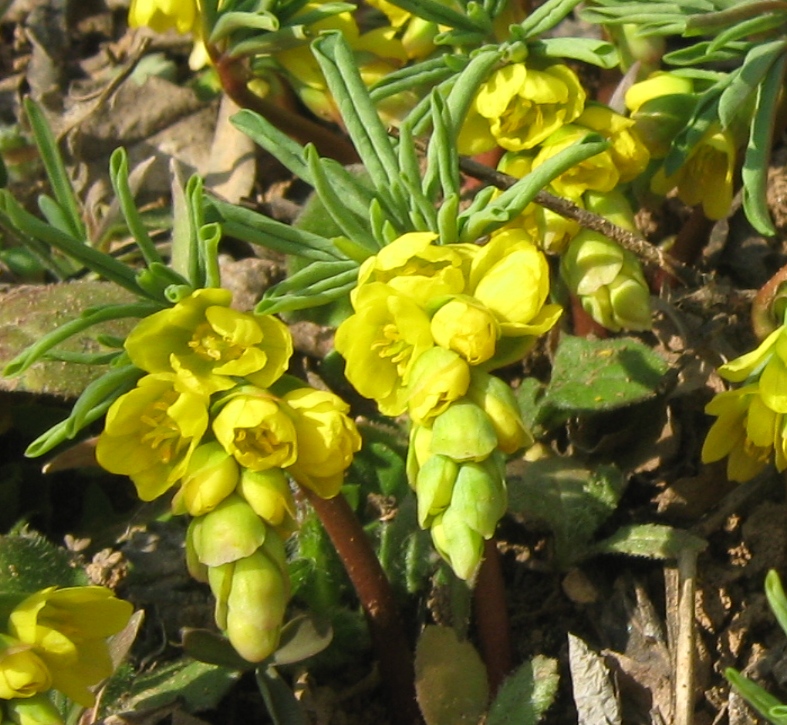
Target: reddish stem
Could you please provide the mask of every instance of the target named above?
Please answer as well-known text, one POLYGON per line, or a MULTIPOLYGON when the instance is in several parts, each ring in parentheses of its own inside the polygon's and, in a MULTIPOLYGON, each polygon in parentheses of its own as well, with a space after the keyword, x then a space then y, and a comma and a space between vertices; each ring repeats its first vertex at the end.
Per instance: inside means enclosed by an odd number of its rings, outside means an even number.
MULTIPOLYGON (((671 258, 685 265, 693 265, 707 243, 710 233, 715 222, 706 218, 701 205, 694 207, 689 217, 679 231, 673 244, 668 250, 671 258)), ((654 276, 654 286, 656 290, 673 287, 680 280, 661 267, 654 276)))
POLYGON ((499 552, 494 538, 485 542, 484 558, 480 567, 474 591, 475 615, 481 654, 486 666, 491 696, 493 697, 511 670, 513 661, 510 636, 510 624, 505 596, 505 589, 499 552))
POLYGON ((759 290, 752 303, 751 316, 754 333, 761 341, 782 324, 782 320, 777 320, 772 313, 771 307, 781 286, 787 282, 787 265, 778 270, 759 290))
POLYGON ((313 143, 321 156, 331 158, 343 164, 357 163, 359 159, 356 149, 349 141, 317 123, 284 108, 254 93, 249 89, 248 84, 251 78, 244 62, 221 53, 214 47, 209 46, 208 50, 219 77, 223 90, 239 107, 255 111, 264 117, 278 129, 302 144, 313 143))
POLYGON ((357 518, 344 497, 340 495, 330 499, 324 499, 302 486, 303 492, 318 515, 344 565, 364 609, 379 661, 380 672, 399 723, 410 725, 421 721, 415 697, 415 675, 412 655, 408 647, 403 626, 390 584, 357 518))
POLYGON ((570 300, 573 328, 574 334, 580 337, 588 337, 592 335, 599 339, 606 339, 609 335, 608 330, 594 320, 583 308, 579 299, 576 295, 570 294, 570 300))

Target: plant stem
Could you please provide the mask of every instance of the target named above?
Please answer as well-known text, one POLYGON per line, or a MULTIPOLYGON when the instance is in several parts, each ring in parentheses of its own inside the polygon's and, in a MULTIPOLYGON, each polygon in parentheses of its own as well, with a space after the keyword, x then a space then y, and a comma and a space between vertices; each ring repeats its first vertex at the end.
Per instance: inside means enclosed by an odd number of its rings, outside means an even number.
POLYGON ((208 46, 208 51, 219 76, 223 90, 239 107, 257 112, 276 127, 302 144, 313 143, 321 156, 331 158, 343 164, 357 163, 359 158, 356 150, 348 140, 297 113, 287 110, 252 92, 248 87, 248 83, 251 79, 243 61, 221 53, 214 47, 208 46))
POLYGON ((421 722, 415 698, 415 679, 413 658, 408 646, 399 612, 394 599, 393 592, 381 566, 358 520, 346 500, 341 494, 331 499, 324 499, 302 486, 303 492, 318 515, 345 567, 365 611, 378 659, 381 676, 387 688, 391 703, 397 715, 397 722, 407 725, 421 722))
POLYGON ((485 542, 484 556, 474 589, 475 615, 481 652, 487 670, 490 692, 492 698, 512 669, 512 657, 510 635, 510 625, 505 596, 505 590, 499 552, 494 538, 485 542))
POLYGON ((787 281, 787 265, 778 270, 758 291, 752 303, 751 314, 753 329, 758 339, 762 340, 782 324, 782 320, 777 320, 771 308, 781 288, 787 281))

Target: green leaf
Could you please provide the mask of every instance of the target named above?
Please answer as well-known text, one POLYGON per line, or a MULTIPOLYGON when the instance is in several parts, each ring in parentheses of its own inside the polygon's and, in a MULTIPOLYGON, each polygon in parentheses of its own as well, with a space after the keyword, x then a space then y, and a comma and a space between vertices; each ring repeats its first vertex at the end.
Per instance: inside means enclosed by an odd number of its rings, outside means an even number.
POLYGON ((349 294, 357 283, 358 268, 356 262, 349 261, 345 262, 314 262, 267 290, 255 308, 256 314, 272 314, 320 306, 339 299, 349 294))
POLYGON ((724 129, 730 128, 742 114, 748 116, 751 111, 751 106, 758 88, 771 67, 778 59, 783 57, 787 45, 787 41, 780 40, 755 46, 747 55, 742 66, 731 76, 731 80, 720 96, 718 112, 721 123, 724 129))
POLYGON ((609 42, 591 38, 567 38, 559 37, 535 41, 531 41, 528 45, 531 56, 537 56, 564 61, 570 59, 588 63, 604 69, 616 68, 620 61, 619 55, 615 46, 609 42))
POLYGON ((256 681, 268 711, 275 725, 308 725, 308 719, 299 702, 295 697, 292 691, 282 679, 273 667, 265 668, 258 668, 256 674, 256 681))
POLYGON ((561 339, 554 361, 551 381, 547 389, 544 403, 558 409, 575 413, 612 410, 648 399, 654 395, 668 367, 667 363, 647 346, 635 340, 623 338, 618 339, 592 340, 574 336, 564 335, 561 339))
POLYGON ((582 0, 548 0, 533 11, 529 13, 525 20, 518 26, 512 26, 512 33, 515 37, 526 40, 540 35, 556 26, 562 20, 579 4, 582 0))
POLYGON ((485 725, 537 725, 554 700, 557 690, 559 681, 558 664, 557 660, 538 655, 522 665, 504 681, 491 707, 485 725))
POLYGON ((666 53, 663 58, 664 62, 672 65, 685 66, 692 66, 702 63, 711 63, 726 62, 732 60, 741 60, 754 45, 750 42, 730 42, 721 47, 715 47, 711 52, 712 41, 701 41, 690 46, 666 53))
POLYGON ((769 69, 762 83, 758 86, 754 113, 742 168, 743 204, 747 219, 758 232, 769 237, 776 234, 776 230, 771 219, 767 202, 767 172, 772 148, 776 119, 779 107, 779 95, 784 81, 786 57, 782 54, 769 69))
POLYGON ((206 203, 215 212, 216 220, 220 222, 226 236, 231 236, 251 244, 274 250, 281 253, 293 255, 316 261, 333 262, 340 260, 346 261, 343 254, 338 251, 331 240, 313 233, 287 225, 245 208, 224 202, 212 197, 206 197, 206 203))
POLYGON ((561 151, 547 160, 497 197, 479 209, 474 204, 458 217, 460 242, 472 242, 504 225, 518 216, 533 200, 540 190, 544 188, 555 178, 583 161, 604 151, 609 147, 609 142, 600 138, 599 134, 591 133, 581 141, 561 151))
POLYGON ((259 12, 225 12, 220 15, 212 30, 207 42, 214 44, 236 31, 248 29, 262 33, 279 30, 279 22, 276 16, 266 10, 259 12))
POLYGON ((378 104, 383 100, 399 93, 410 92, 419 87, 432 88, 453 75, 456 71, 451 68, 445 61, 444 56, 438 56, 400 69, 387 74, 371 86, 369 91, 372 102, 378 104))
POLYGON ((299 615, 288 621, 283 627, 279 644, 272 657, 273 664, 281 666, 301 662, 325 650, 330 644, 333 638, 333 630, 329 620, 312 615, 299 615))
POLYGON ((216 707, 221 700, 235 683, 240 675, 237 671, 227 668, 195 661, 188 657, 183 657, 175 661, 157 666, 154 670, 140 674, 134 679, 131 692, 123 699, 124 711, 138 713, 147 709, 161 708, 178 700, 192 713, 216 707))
POLYGON ((761 715, 774 725, 787 725, 787 713, 783 704, 775 697, 761 687, 732 668, 727 668, 724 672, 724 676, 752 707, 761 715))
POLYGON ((240 671, 251 669, 255 666, 240 656, 227 638, 220 633, 205 629, 185 627, 181 630, 182 643, 184 651, 188 656, 203 663, 240 671))
POLYGON ((0 537, 0 593, 4 597, 21 595, 23 597, 50 586, 69 587, 85 585, 88 579, 82 570, 72 566, 72 558, 66 550, 56 546, 39 534, 25 529, 21 532, 0 537))
POLYGON ((596 553, 615 553, 657 559, 677 559, 682 551, 689 549, 699 552, 705 549, 708 544, 704 540, 683 530, 664 525, 652 524, 642 524, 621 527, 611 536, 595 544, 592 550, 596 553))
POLYGON ((448 627, 431 625, 425 627, 417 643, 415 658, 416 682, 416 695, 418 703, 427 725, 476 725, 485 711, 488 697, 488 689, 486 669, 475 648, 467 641, 460 642, 454 630, 448 627))
POLYGON ((86 240, 86 230, 81 217, 80 204, 75 194, 55 139, 47 121, 40 107, 28 95, 23 104, 27 115, 53 192, 58 203, 69 222, 69 234, 77 239, 86 240))
MULTIPOLYGON (((783 11, 776 13, 769 13, 754 16, 736 23, 716 35, 707 48, 711 53, 722 48, 730 42, 757 36, 763 37, 763 34, 776 29, 782 29, 787 19, 783 11)), ((693 25, 690 19, 689 28, 693 25)))
POLYGON ((481 18, 476 15, 475 19, 451 9, 446 4, 432 0, 390 0, 391 3, 411 13, 415 16, 438 24, 473 32, 487 33, 491 31, 491 22, 488 17, 481 18))
MULTIPOLYGON (((1 295, 0 302, 3 308, 3 320, 0 324, 0 367, 7 366, 14 358, 25 366, 11 369, 19 376, 0 380, 1 389, 43 393, 76 399, 91 382, 107 370, 103 367, 48 361, 43 357, 52 347, 48 342, 35 355, 40 362, 30 366, 27 351, 34 345, 38 345, 62 325, 71 323, 87 309, 103 304, 118 305, 134 299, 124 290, 106 282, 82 280, 71 283, 52 285, 18 286, 1 295)), ((115 318, 87 332, 88 325, 84 327, 78 324, 75 337, 57 334, 52 345, 62 345, 62 351, 78 353, 97 353, 102 350, 96 340, 102 333, 124 338, 130 325, 121 318, 115 318)))
POLYGON ((775 570, 770 570, 766 576, 765 583, 765 592, 770 607, 777 619, 782 630, 787 634, 787 601, 779 575, 775 570))
POLYGON ((592 471, 569 459, 561 458, 549 458, 526 464, 520 476, 508 476, 509 510, 530 518, 542 520, 548 524, 554 535, 555 560, 558 568, 565 569, 591 553, 590 540, 597 529, 614 511, 625 487, 625 482, 619 470, 613 466, 599 466, 592 471))

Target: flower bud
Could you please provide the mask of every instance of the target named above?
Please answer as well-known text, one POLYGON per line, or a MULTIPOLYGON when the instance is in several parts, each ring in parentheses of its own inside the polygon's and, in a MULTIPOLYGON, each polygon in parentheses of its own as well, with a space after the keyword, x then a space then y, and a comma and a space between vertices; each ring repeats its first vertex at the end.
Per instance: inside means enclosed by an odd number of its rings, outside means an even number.
POLYGON ((245 469, 241 473, 238 492, 248 503, 257 515, 267 523, 274 527, 284 526, 285 530, 295 524, 293 520, 296 512, 295 505, 287 478, 281 469, 273 468, 265 471, 252 471, 245 469))
POLYGON ((446 411, 435 418, 432 428, 431 453, 449 457, 458 462, 485 460, 498 446, 498 438, 490 418, 478 405, 467 399, 462 399, 449 406, 446 411))
POLYGON ((507 509, 507 494, 503 472, 493 459, 489 459, 481 463, 463 463, 460 467, 454 486, 449 508, 454 516, 458 517, 471 529, 486 539, 492 538, 498 522, 507 509))
POLYGON ((464 580, 471 580, 475 575, 481 562, 483 554, 483 537, 468 526, 457 513, 449 507, 444 513, 437 516, 433 522, 431 528, 432 539, 436 549, 449 564, 457 576, 464 580))
POLYGON ((468 365, 456 352, 440 347, 433 347, 420 355, 413 367, 408 393, 408 410, 413 421, 418 424, 425 424, 431 419, 445 411, 449 405, 464 395, 470 382, 470 373, 468 365))
POLYGON ((431 323, 432 334, 437 345, 459 353, 470 365, 477 365, 491 358, 495 352, 495 347, 499 334, 498 324, 493 314, 483 305, 473 298, 466 295, 458 295, 439 308, 432 318, 431 323))
POLYGON ((208 583, 208 567, 200 561, 195 549, 194 542, 194 531, 201 526, 201 519, 192 519, 187 529, 185 540, 186 565, 190 575, 196 580, 204 583, 208 583))
POLYGON ((226 631, 230 641, 241 656, 251 662, 260 662, 272 654, 278 645, 281 628, 288 599, 288 584, 279 567, 261 549, 250 556, 235 562, 231 588, 227 602, 227 612, 226 631))
POLYGON ((215 610, 214 615, 217 626, 222 630, 226 630, 228 608, 227 604, 232 584, 232 578, 236 563, 235 561, 217 566, 212 566, 208 568, 208 582, 215 599, 215 610))
POLYGON ((460 466, 450 458, 440 455, 434 455, 427 460, 417 473, 416 486, 419 525, 423 528, 429 526, 433 518, 445 510, 450 503, 454 485, 460 466))
POLYGON ((239 496, 234 494, 224 499, 213 511, 193 521, 192 539, 195 552, 199 561, 211 568, 251 555, 264 541, 266 536, 266 526, 246 501, 239 496))
POLYGON ((25 698, 47 690, 51 687, 51 674, 43 661, 33 650, 31 644, 25 644, 5 634, 0 634, 0 699, 25 698))
POLYGON ((239 468, 234 458, 216 441, 199 446, 193 453, 180 487, 173 500, 172 506, 175 513, 182 513, 186 512, 192 516, 201 516, 211 511, 235 489, 239 475, 239 468))
POLYGON ((5 704, 5 708, 9 721, 15 725, 63 725, 63 721, 57 709, 45 694, 39 694, 29 698, 8 700, 5 704))
POLYGON ((491 421, 498 438, 498 447, 503 453, 512 454, 521 448, 532 445, 533 437, 527 429, 522 418, 515 396, 508 384, 496 377, 478 370, 473 370, 471 374, 471 382, 467 395, 468 399, 480 407, 487 415, 491 421))
POLYGON ((428 460, 431 455, 432 430, 426 426, 414 424, 411 429, 407 454, 406 467, 407 478, 410 485, 413 489, 416 487, 417 476, 421 466, 428 460))

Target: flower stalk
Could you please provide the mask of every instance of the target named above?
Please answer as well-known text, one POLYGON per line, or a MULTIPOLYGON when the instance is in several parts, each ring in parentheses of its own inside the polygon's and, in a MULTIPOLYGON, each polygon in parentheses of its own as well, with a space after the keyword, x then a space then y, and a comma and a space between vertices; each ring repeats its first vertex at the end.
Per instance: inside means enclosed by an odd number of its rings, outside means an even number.
POLYGON ((325 500, 305 487, 300 487, 320 519, 342 561, 364 609, 378 658, 381 677, 386 686, 391 703, 404 725, 421 722, 415 697, 414 682, 415 678, 413 658, 407 644, 403 625, 390 584, 359 522, 346 500, 341 494, 325 500))

